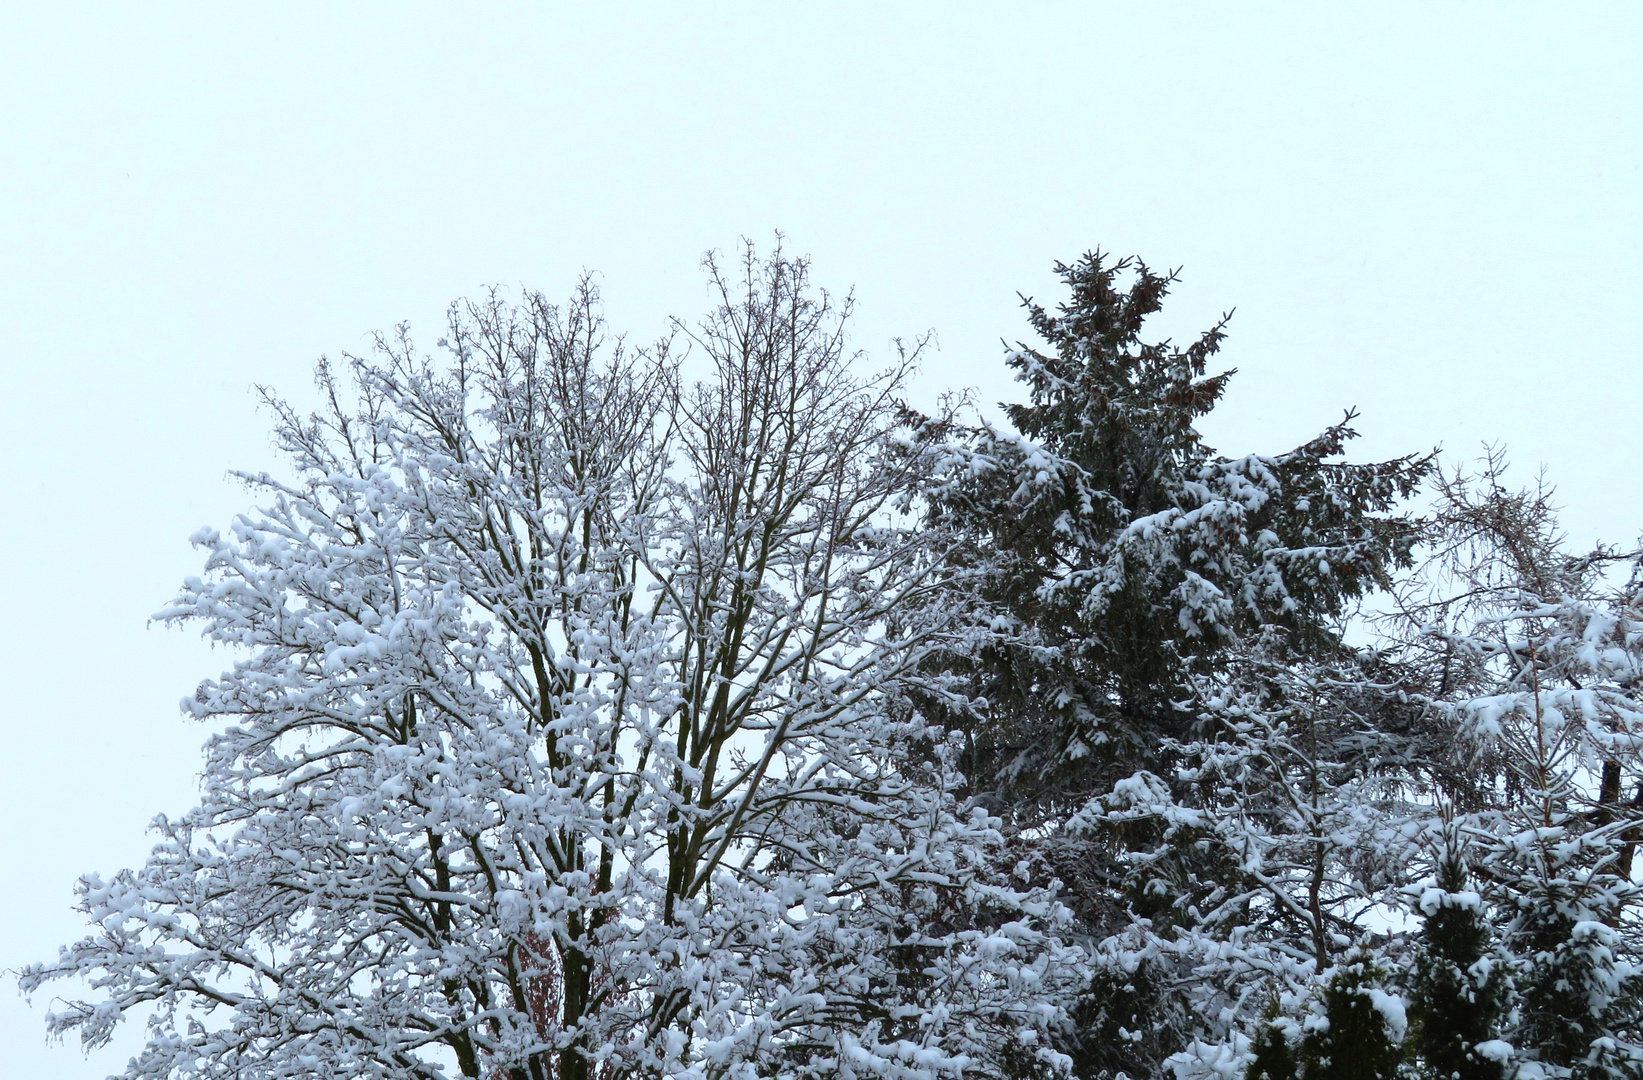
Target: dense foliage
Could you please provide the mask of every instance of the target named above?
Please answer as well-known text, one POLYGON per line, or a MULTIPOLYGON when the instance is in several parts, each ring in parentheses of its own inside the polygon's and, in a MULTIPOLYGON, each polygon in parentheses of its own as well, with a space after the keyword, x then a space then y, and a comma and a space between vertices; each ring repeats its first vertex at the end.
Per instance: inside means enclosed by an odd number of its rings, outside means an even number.
POLYGON ((49 1025, 99 1045, 123 1019, 146 1017, 149 1037, 128 1078, 548 1078, 977 1077, 1522 1080, 1643 1076, 1635 847, 1643 837, 1643 561, 1631 550, 1567 551, 1546 489, 1508 487, 1498 452, 1471 476, 1422 456, 1349 463, 1352 413, 1289 453, 1223 455, 1197 432, 1233 373, 1211 371, 1226 320, 1182 347, 1146 336, 1174 277, 1095 253, 1059 268, 1068 296, 1053 310, 1026 302, 1035 341, 1007 352, 1026 397, 1001 419, 914 413, 901 399, 917 350, 873 374, 846 344, 848 308, 810 285, 805 261, 746 252, 733 267, 707 260, 715 307, 656 346, 635 350, 607 332, 591 286, 560 307, 538 296, 458 305, 433 356, 400 332, 318 374, 323 408, 309 416, 269 396, 290 474, 246 474, 261 509, 196 536, 207 566, 163 613, 237 652, 183 707, 210 727, 200 805, 154 824, 160 840, 146 866, 80 882, 89 936, 20 975, 25 992, 77 978, 93 996, 58 1007, 49 1025))

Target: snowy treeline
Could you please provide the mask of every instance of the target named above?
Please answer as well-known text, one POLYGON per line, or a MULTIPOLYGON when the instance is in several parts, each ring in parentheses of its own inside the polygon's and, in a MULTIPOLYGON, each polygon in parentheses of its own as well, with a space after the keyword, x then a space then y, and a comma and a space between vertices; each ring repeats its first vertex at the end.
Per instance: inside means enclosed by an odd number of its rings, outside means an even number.
POLYGON ((1546 490, 1508 487, 1498 454, 1470 476, 1423 456, 1349 465, 1350 416, 1287 455, 1225 457, 1195 431, 1229 377, 1210 373, 1223 325, 1182 348, 1144 334, 1173 279, 1095 254, 1059 269, 1070 293, 1055 309, 1026 305, 1037 341, 1007 354, 1026 396, 1001 428, 959 410, 924 416, 902 403, 916 348, 879 371, 847 348, 848 306, 812 287, 805 262, 747 251, 730 267, 708 260, 717 308, 653 347, 631 348, 605 328, 596 292, 457 305, 433 354, 400 332, 318 374, 324 409, 308 416, 269 396, 289 472, 246 475, 261 508, 195 539, 207 564, 162 614, 234 649, 234 668, 201 684, 183 708, 210 726, 200 805, 155 825, 159 842, 145 867, 80 883, 91 935, 20 975, 25 992, 66 979, 89 999, 56 1004, 50 1027, 97 1045, 128 1017, 149 1027, 126 1078, 845 1078, 1531 1078, 1643 1076, 1634 848, 1643 837, 1643 577, 1637 552, 1565 550, 1546 490))

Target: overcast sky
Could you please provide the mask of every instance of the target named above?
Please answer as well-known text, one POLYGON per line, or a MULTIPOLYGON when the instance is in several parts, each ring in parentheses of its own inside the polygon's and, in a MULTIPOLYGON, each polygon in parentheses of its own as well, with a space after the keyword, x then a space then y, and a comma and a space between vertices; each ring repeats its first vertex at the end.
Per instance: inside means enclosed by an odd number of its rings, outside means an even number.
MULTIPOLYGON (((1161 328, 1184 337, 1236 306, 1224 362, 1241 370, 1205 433, 1225 453, 1284 450, 1356 406, 1362 459, 1444 446, 1456 461, 1504 441, 1524 480, 1545 465, 1577 540, 1633 541, 1643 527, 1643 343, 1639 315, 1643 129, 1638 6, 1318 4, 849 5, 603 5, 278 5, 278 18, 238 18, 222 7, 15 5, 0 25, 0 470, 3 747, 0 764, 7 883, 0 890, 0 968, 45 958, 80 931, 70 892, 77 875, 141 862, 149 817, 189 806, 204 732, 179 720, 174 703, 229 658, 145 621, 200 564, 185 537, 247 506, 224 471, 276 464, 249 387, 264 382, 302 398, 316 356, 364 349, 369 333, 407 319, 431 346, 445 303, 493 283, 567 294, 582 268, 597 271, 614 325, 644 340, 705 304, 700 254, 783 231, 823 285, 858 294, 857 345, 879 352, 893 336, 939 335, 919 392, 974 385, 986 403, 1011 395, 998 341, 1022 334, 1017 291, 1055 299, 1052 263, 1096 246, 1183 271, 1161 328)), ((135 1039, 82 1059, 77 1047, 45 1047, 41 1017, 6 988, 0 998, 7 1075, 77 1080, 120 1070, 135 1039)))

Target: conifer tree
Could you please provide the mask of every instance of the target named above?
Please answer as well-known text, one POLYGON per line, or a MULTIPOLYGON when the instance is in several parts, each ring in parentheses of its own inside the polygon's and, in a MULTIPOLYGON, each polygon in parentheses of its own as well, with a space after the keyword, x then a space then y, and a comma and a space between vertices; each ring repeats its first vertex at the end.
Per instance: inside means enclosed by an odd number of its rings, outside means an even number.
POLYGON ((1273 1001, 1252 1040, 1236 1035, 1220 1043, 1195 1042, 1187 1052, 1175 1056, 1169 1063, 1178 1078, 1202 1078, 1241 1075, 1242 1080, 1389 1080, 1401 1074, 1408 1023, 1404 999, 1385 988, 1386 972, 1373 951, 1361 944, 1345 950, 1337 964, 1321 974, 1302 995, 1285 995, 1273 1001))
POLYGON ((1296 1080, 1299 1074, 1300 1062, 1287 1030, 1293 1023, 1269 1022, 1262 1025, 1252 1046, 1252 1056, 1244 1074, 1244 1080, 1296 1080))
POLYGON ((1339 621, 1355 600, 1406 565, 1418 527, 1399 507, 1431 466, 1422 456, 1360 466, 1341 461, 1353 414, 1287 454, 1222 456, 1206 443, 1195 426, 1220 400, 1232 371, 1211 373, 1225 318, 1182 348, 1145 333, 1176 277, 1096 252, 1057 269, 1070 295, 1055 311, 1024 300, 1038 342, 1007 353, 1027 400, 1005 408, 1012 428, 924 426, 923 440, 946 454, 949 481, 934 493, 934 521, 970 535, 974 561, 990 572, 991 631, 940 657, 944 672, 961 677, 970 711, 948 717, 970 740, 965 768, 978 801, 1005 815, 1045 878, 1058 878, 1096 960, 1071 1054, 1085 1078, 1155 1073, 1192 1041, 1219 1038, 1278 982, 1293 990, 1328 965, 1337 905, 1359 890, 1336 873, 1332 841, 1316 839, 1339 806, 1329 787, 1363 771, 1315 740, 1320 732, 1362 735, 1357 711, 1285 698, 1285 664, 1357 664, 1340 640, 1339 621), (1319 717, 1310 747, 1293 724, 1302 715, 1319 717), (1306 904, 1291 893, 1305 878, 1324 891, 1306 904), (1305 915, 1300 947, 1285 939, 1298 913, 1305 915), (1301 821, 1289 794, 1311 801, 1301 821))
POLYGON ((1542 844, 1519 834, 1506 849, 1526 858, 1517 880, 1509 882, 1516 908, 1506 930, 1507 943, 1516 955, 1519 1021, 1512 1041, 1523 1047, 1542 1075, 1587 1080, 1616 1080, 1643 1075, 1643 1047, 1638 1046, 1638 971, 1617 928, 1625 901, 1636 892, 1629 884, 1579 865, 1583 860, 1558 858, 1557 843, 1542 844))
POLYGON ((1435 1080, 1502 1080, 1508 1046, 1496 1038, 1508 988, 1506 968, 1490 950, 1490 934, 1483 898, 1470 887, 1470 874, 1452 816, 1446 827, 1435 880, 1417 892, 1415 906, 1423 918, 1420 947, 1415 968, 1411 1006, 1417 1028, 1413 1046, 1427 1076, 1435 1080))
POLYGON ((1380 974, 1368 953, 1353 949, 1331 975, 1321 997, 1322 1015, 1307 1025, 1301 1048, 1303 1080, 1391 1080, 1396 1074, 1401 1057, 1400 1046, 1405 1026, 1403 1003, 1379 986, 1380 974))
POLYGON ((987 701, 984 716, 967 724, 974 747, 969 769, 980 787, 1010 789, 1029 798, 1099 794, 1113 780, 1155 763, 1166 740, 1189 738, 1194 724, 1193 679, 1222 665, 1227 648, 1260 627, 1283 626, 1293 650, 1327 649, 1335 639, 1331 624, 1349 603, 1406 563, 1416 528, 1395 509, 1429 470, 1429 458, 1407 457, 1365 466, 1340 462, 1353 414, 1287 454, 1222 457, 1206 444, 1195 426, 1219 401, 1233 372, 1208 373, 1225 334, 1225 316, 1184 348, 1144 335, 1175 279, 1131 258, 1113 260, 1098 251, 1056 268, 1071 295, 1054 311, 1023 300, 1040 346, 1022 345, 1006 354, 1028 400, 1005 407, 1013 432, 984 423, 967 431, 931 427, 928 437, 947 441, 954 478, 936 499, 937 518, 969 531, 981 558, 993 560, 997 634, 953 665, 973 673, 973 697, 987 701))

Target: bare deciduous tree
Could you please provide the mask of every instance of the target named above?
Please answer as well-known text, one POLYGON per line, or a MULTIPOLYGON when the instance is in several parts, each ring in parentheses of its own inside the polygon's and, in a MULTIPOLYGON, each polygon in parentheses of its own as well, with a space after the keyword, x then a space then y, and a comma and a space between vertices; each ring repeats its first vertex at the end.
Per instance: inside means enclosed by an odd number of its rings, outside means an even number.
POLYGON ((902 512, 926 464, 894 439, 907 356, 880 375, 861 377, 845 344, 843 310, 809 287, 805 262, 746 251, 732 271, 709 260, 718 307, 682 336, 712 369, 701 385, 682 386, 670 344, 635 351, 609 340, 590 284, 561 309, 536 296, 453 307, 441 359, 417 353, 403 329, 340 375, 321 365, 325 410, 308 418, 270 398, 297 480, 247 475, 267 503, 225 532, 201 531, 207 570, 164 613, 241 652, 233 669, 201 685, 187 711, 213 722, 201 805, 178 820, 158 819, 161 842, 145 867, 81 884, 92 935, 22 976, 25 989, 81 975, 103 996, 68 1005, 51 1023, 96 1045, 128 1013, 153 1008, 149 1042, 126 1077, 435 1077, 450 1063, 463 1075, 535 1080, 635 1076, 922 1076, 1050 1065, 1055 991, 1075 956, 1051 937, 1059 908, 990 874, 999 835, 949 796, 950 747, 907 703, 928 654, 966 626, 965 593, 940 530, 910 527, 902 512))

